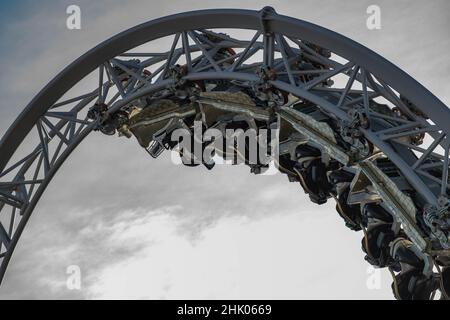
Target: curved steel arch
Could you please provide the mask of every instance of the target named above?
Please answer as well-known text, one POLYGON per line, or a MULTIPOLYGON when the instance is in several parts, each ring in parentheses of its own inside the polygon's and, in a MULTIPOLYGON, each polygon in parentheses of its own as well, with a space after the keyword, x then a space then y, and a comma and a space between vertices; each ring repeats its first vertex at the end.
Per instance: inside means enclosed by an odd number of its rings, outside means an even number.
MULTIPOLYGON (((103 42, 77 59, 67 67, 38 93, 14 122, 2 138, 0 145, 2 152, 0 159, 0 171, 2 171, 18 146, 23 140, 38 118, 45 112, 47 107, 53 103, 82 78, 91 72, 105 60, 112 58, 123 52, 149 41, 184 30, 206 28, 243 28, 255 30, 261 28, 262 20, 261 11, 233 9, 215 9, 188 12, 169 16, 150 21, 129 29, 103 42)), ((394 86, 400 92, 405 92, 405 96, 411 101, 415 101, 421 106, 426 106, 428 115, 435 120, 443 128, 450 132, 446 120, 450 114, 450 110, 436 97, 413 78, 393 64, 373 51, 348 38, 330 30, 308 22, 269 12, 264 18, 266 22, 266 28, 274 32, 282 32, 288 35, 300 37, 324 47, 331 48, 337 53, 343 56, 348 57, 359 65, 363 66, 374 75, 384 79, 386 84, 394 86)))
MULTIPOLYGON (((12 193, 0 198, 0 211, 6 205, 16 205, 22 217, 14 231, 14 220, 9 231, 0 223, 0 240, 6 251, 0 251, 1 264, 0 271, 0 281, 2 280, 16 244, 38 200, 53 176, 64 161, 76 147, 96 126, 96 122, 75 118, 69 118, 68 114, 63 115, 53 112, 53 116, 61 120, 55 129, 44 135, 42 119, 64 94, 83 78, 95 70, 105 62, 131 49, 148 42, 162 37, 190 30, 222 28, 232 28, 258 30, 264 35, 273 33, 307 41, 328 49, 343 57, 365 72, 364 79, 371 80, 370 87, 381 91, 396 102, 398 98, 391 89, 398 91, 430 118, 439 130, 439 136, 435 135, 435 142, 446 147, 446 158, 442 159, 444 168, 448 167, 448 143, 447 137, 450 132, 450 110, 438 99, 410 76, 379 55, 363 46, 341 35, 311 23, 280 15, 266 8, 260 11, 226 9, 195 11, 168 16, 144 23, 121 33, 105 41, 76 60, 53 79, 29 104, 6 132, 0 143, 0 177, 16 168, 20 168, 12 182, 0 182, 0 186, 12 193), (36 125, 41 143, 30 156, 15 166, 6 167, 20 144, 36 125), (37 183, 31 182, 32 185, 39 184, 31 199, 20 198, 28 193, 24 186, 29 182, 20 179, 38 157, 40 163, 44 163, 46 172, 44 180, 37 183), (51 161, 45 155, 46 142, 53 137, 59 137, 68 147, 51 161), (65 134, 59 132, 65 127, 65 134)), ((440 194, 427 187, 430 177, 420 180, 412 164, 403 159, 394 148, 373 131, 361 129, 366 137, 377 146, 383 146, 383 152, 395 162, 407 180, 420 194, 426 203, 437 206, 440 194)), ((340 110, 336 110, 336 106, 300 86, 295 86, 279 80, 269 80, 270 84, 277 88, 313 102, 332 113, 342 120, 349 120, 347 113, 340 110)), ((193 72, 183 76, 185 80, 224 79, 234 79, 255 82, 260 79, 255 75, 243 72, 222 71, 193 72)), ((162 89, 172 84, 171 79, 163 79, 117 101, 106 112, 111 114, 137 98, 162 89)), ((81 99, 80 103, 86 100, 97 98, 93 95, 81 99)), ((446 191, 447 185, 443 183, 441 189, 446 191)), ((17 214, 14 209, 11 220, 17 214)), ((343 67, 335 64, 335 68, 343 67)))

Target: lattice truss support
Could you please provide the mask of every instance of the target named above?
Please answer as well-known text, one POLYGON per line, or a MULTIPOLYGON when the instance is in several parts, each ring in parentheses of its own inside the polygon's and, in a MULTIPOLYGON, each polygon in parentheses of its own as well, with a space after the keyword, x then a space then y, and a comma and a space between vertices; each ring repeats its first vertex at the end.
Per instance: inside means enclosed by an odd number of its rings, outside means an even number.
MULTIPOLYGON (((306 101, 318 106, 321 112, 337 124, 335 133, 347 137, 350 145, 356 131, 365 142, 363 146, 354 144, 350 150, 336 143, 327 149, 330 157, 335 156, 343 166, 360 170, 369 168, 361 163, 369 161, 377 166, 376 158, 388 158, 397 173, 392 179, 399 190, 412 189, 417 211, 427 206, 438 209, 448 205, 449 191, 449 171, 450 127, 441 119, 430 119, 425 111, 427 106, 416 105, 394 89, 395 83, 388 84, 365 66, 352 61, 330 50, 293 36, 271 31, 266 23, 266 16, 262 15, 261 30, 254 31, 201 29, 185 30, 142 45, 105 60, 72 90, 45 109, 24 141, 0 172, 0 256, 3 274, 12 252, 36 204, 52 177, 67 157, 90 132, 98 130, 111 135, 115 130, 108 130, 108 125, 117 124, 117 117, 136 105, 142 105, 144 101, 160 99, 171 95, 193 93, 187 89, 192 83, 208 82, 236 84, 263 96, 274 104, 274 113, 288 121, 295 122, 296 113, 291 104, 278 103, 274 93, 287 94, 299 101, 306 101)), ((430 236, 415 225, 416 244, 424 252, 433 257, 430 236)), ((378 180, 371 183, 384 183, 378 180)))

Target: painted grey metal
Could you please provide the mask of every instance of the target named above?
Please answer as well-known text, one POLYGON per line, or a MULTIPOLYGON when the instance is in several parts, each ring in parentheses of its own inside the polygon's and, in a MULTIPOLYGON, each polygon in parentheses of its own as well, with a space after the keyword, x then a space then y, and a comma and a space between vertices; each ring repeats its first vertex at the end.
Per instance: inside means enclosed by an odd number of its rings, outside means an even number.
MULTIPOLYGON (((57 117, 63 120, 84 123, 82 119, 69 119, 67 115, 48 112, 48 109, 56 103, 60 97, 84 77, 109 60, 121 55, 125 52, 147 42, 168 35, 177 34, 175 43, 181 38, 183 45, 182 53, 174 52, 174 44, 170 52, 169 61, 178 54, 186 53, 188 71, 192 71, 192 62, 187 37, 190 36, 196 43, 198 48, 214 67, 215 71, 191 73, 184 78, 192 80, 209 79, 238 79, 248 81, 258 81, 256 75, 234 72, 245 55, 250 55, 252 50, 251 46, 259 35, 259 31, 253 38, 238 60, 229 71, 222 71, 195 38, 191 30, 219 28, 232 28, 260 30, 263 35, 264 61, 265 65, 273 65, 275 45, 281 48, 282 60, 287 65, 289 50, 278 35, 282 34, 290 38, 305 40, 329 49, 351 62, 348 66, 336 66, 335 72, 349 70, 354 66, 350 81, 358 80, 364 84, 363 102, 366 107, 369 99, 366 85, 396 99, 388 87, 393 88, 415 104, 421 111, 429 116, 440 130, 439 137, 448 136, 450 132, 450 111, 444 104, 410 76, 377 54, 361 45, 343 36, 314 24, 277 14, 273 10, 264 9, 260 11, 224 9, 188 12, 161 18, 142 24, 121 33, 102 43, 79 58, 71 64, 58 75, 32 100, 7 131, 0 142, 0 173, 4 174, 6 166, 16 150, 33 127, 37 124, 42 150, 41 157, 47 174, 24 211, 14 236, 10 239, 1 223, 0 240, 9 247, 3 258, 0 270, 0 281, 2 280, 16 244, 38 200, 55 173, 67 157, 92 129, 95 124, 86 122, 84 129, 72 133, 70 141, 66 141, 67 148, 52 162, 46 149, 46 138, 41 128, 40 120, 44 115, 57 117), (373 82, 372 76, 379 80, 381 86, 373 82), (361 70, 363 79, 359 79, 358 70, 361 70)), ((413 167, 403 160, 393 148, 386 143, 375 132, 365 132, 369 140, 382 147, 384 153, 395 162, 407 179, 422 195, 428 203, 437 204, 437 195, 431 191, 423 180, 418 179, 413 167)), ((318 80, 303 87, 296 86, 293 74, 287 66, 286 70, 290 84, 279 81, 271 81, 274 86, 315 102, 339 119, 348 120, 347 113, 319 97, 312 90, 318 80)), ((123 88, 118 85, 120 95, 124 98, 116 102, 107 112, 112 113, 136 98, 170 85, 172 80, 159 78, 157 82, 134 94, 127 95, 123 88)), ((350 82, 339 100, 338 106, 345 105, 345 98, 351 86, 350 82)), ((23 201, 10 196, 0 201, 0 211, 6 202, 23 201)), ((55 129, 50 132, 65 140, 66 135, 55 129)), ((445 140, 446 146, 444 164, 448 164, 448 144, 445 140)), ((15 185, 22 186, 29 181, 16 180, 15 185)), ((114 78, 109 62, 104 66, 114 78)), ((79 100, 84 101, 95 97, 87 95, 79 100)), ((432 153, 429 149, 424 151, 425 157, 432 153)), ((447 183, 442 183, 441 189, 446 191, 447 183)), ((327 79, 334 74, 324 74, 323 79, 327 79)), ((447 168, 443 173, 443 182, 447 174, 447 168)), ((392 132, 394 136, 402 133, 392 132)), ((155 61, 164 58, 155 57, 155 61)), ((424 131, 431 131, 428 126, 424 131)), ((31 162, 25 158, 24 163, 31 162)))
MULTIPOLYGON (((259 29, 261 22, 260 11, 228 9, 205 10, 182 13, 161 18, 139 25, 121 33, 103 42, 76 60, 59 74, 33 99, 7 131, 1 140, 0 147, 2 154, 0 158, 0 171, 3 170, 11 156, 39 117, 45 112, 47 107, 53 103, 84 76, 88 74, 104 61, 114 57, 125 51, 149 41, 171 34, 185 30, 209 28, 226 28, 259 29)), ((450 130, 447 120, 450 116, 450 111, 439 99, 406 73, 376 53, 346 37, 312 23, 276 14, 270 13, 266 18, 268 28, 273 32, 301 38, 327 48, 332 48, 337 53, 362 66, 378 77, 382 78, 385 82, 405 94, 408 99, 415 102, 420 106, 426 106, 426 112, 441 128, 447 128, 447 135, 450 130)))

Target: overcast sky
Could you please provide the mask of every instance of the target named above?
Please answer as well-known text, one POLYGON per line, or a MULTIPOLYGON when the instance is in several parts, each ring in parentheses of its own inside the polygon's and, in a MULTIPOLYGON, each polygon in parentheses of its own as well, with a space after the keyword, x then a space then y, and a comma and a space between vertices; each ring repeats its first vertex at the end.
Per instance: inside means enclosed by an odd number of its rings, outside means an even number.
MULTIPOLYGON (((202 167, 190 168, 173 165, 167 154, 156 160, 151 158, 133 141, 93 133, 85 140, 58 172, 37 206, 17 247, 0 291, 0 298, 64 299, 77 298, 143 298, 158 299, 173 298, 362 299, 392 299, 390 275, 383 269, 380 274, 380 289, 368 289, 368 265, 361 250, 361 234, 348 230, 334 209, 333 201, 321 206, 313 205, 298 184, 290 183, 284 175, 253 176, 247 167, 217 166, 211 173, 202 167), (68 290, 66 269, 71 265, 79 266, 82 273, 82 290, 68 290)), ((450 71, 449 51, 450 1, 440 1, 302 1, 173 1, 128 0, 130 1, 1 1, 0 6, 0 55, 2 59, 0 121, 1 136, 33 96, 67 64, 103 40, 134 25, 166 15, 190 10, 220 7, 258 9, 270 4, 280 13, 313 22, 343 34, 371 48, 409 73, 448 105, 450 101, 448 78, 450 71), (66 6, 76 3, 81 8, 82 30, 66 29, 66 6), (366 25, 366 7, 375 3, 381 7, 381 30, 367 30, 366 25)))

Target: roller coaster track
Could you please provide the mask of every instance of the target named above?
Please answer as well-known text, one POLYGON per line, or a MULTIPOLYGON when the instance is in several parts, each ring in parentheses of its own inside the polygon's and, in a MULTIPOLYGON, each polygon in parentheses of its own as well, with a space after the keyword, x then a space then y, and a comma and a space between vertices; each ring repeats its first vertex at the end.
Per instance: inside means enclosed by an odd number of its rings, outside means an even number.
MULTIPOLYGON (((204 128, 253 127, 257 129, 277 127, 280 134, 278 168, 293 182, 299 183, 314 202, 321 204, 332 198, 336 200, 338 212, 350 229, 364 232, 362 246, 368 262, 378 267, 388 267, 392 274, 394 296, 399 299, 448 299, 450 280, 450 238, 449 187, 450 109, 406 73, 371 50, 343 36, 314 24, 278 14, 268 6, 260 11, 224 9, 187 12, 153 20, 127 30, 103 42, 70 64, 36 95, 5 133, 0 143, 0 282, 4 276, 15 247, 38 201, 58 169, 89 133, 99 133, 135 136, 142 147, 155 157, 165 150, 177 147, 167 139, 176 128, 192 129, 195 121, 202 121, 204 128), (90 87, 89 92, 80 92, 80 87, 90 87)), ((267 165, 258 163, 251 166, 254 173, 263 172, 267 165)))

